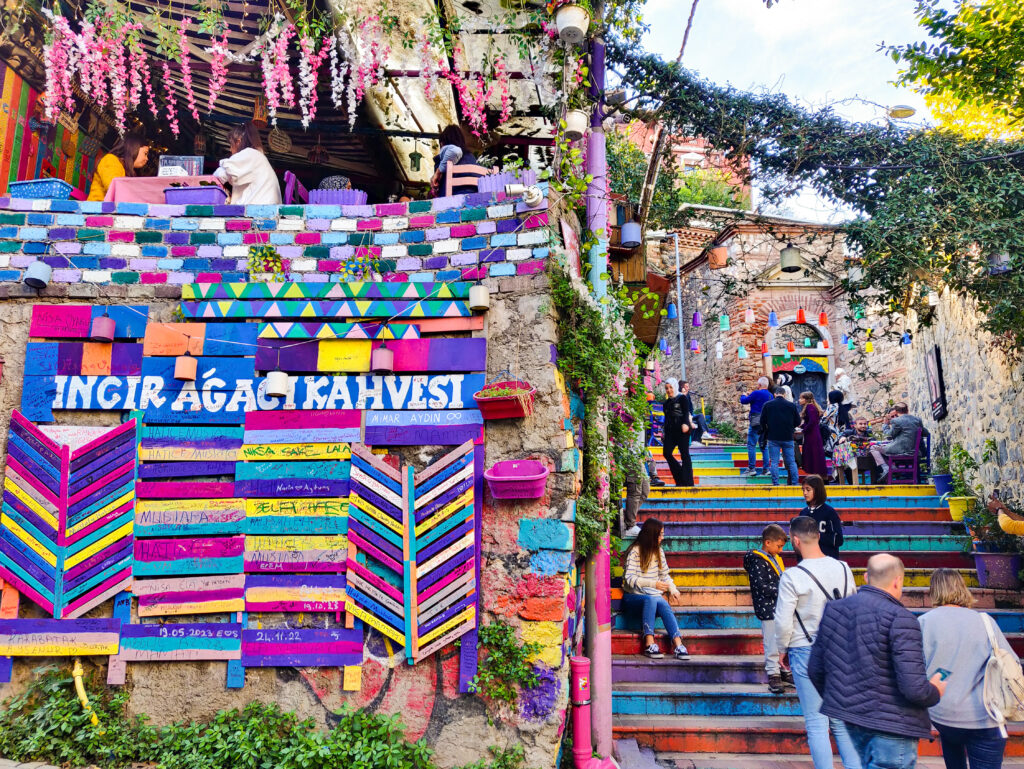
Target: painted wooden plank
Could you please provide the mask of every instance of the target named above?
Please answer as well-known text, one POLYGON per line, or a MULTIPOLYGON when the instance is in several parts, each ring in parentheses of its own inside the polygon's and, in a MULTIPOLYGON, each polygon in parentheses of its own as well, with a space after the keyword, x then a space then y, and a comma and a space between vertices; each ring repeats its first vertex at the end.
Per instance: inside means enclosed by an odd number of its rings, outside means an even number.
POLYGON ((125 343, 115 342, 112 346, 109 374, 120 376, 136 376, 141 375, 141 368, 143 356, 143 345, 136 343, 125 343))
POLYGON ((273 478, 317 479, 330 480, 348 480, 350 472, 350 463, 338 461, 321 461, 263 462, 243 462, 237 465, 237 480, 253 480, 273 478))
POLYGON ((286 412, 268 411, 252 411, 246 414, 245 432, 271 430, 277 431, 286 430, 303 431, 307 429, 328 428, 340 429, 359 428, 361 419, 361 411, 356 409, 341 410, 337 409, 325 409, 321 410, 291 410, 286 412))
POLYGON ((249 499, 245 501, 246 515, 245 532, 251 534, 346 534, 348 529, 349 499, 295 498, 291 499, 249 499))
POLYGON ((248 501, 236 498, 221 499, 138 500, 135 515, 135 525, 136 535, 142 537, 169 536, 209 536, 219 534, 241 534, 244 530, 248 501))
POLYGON ((180 539, 140 539, 135 542, 134 556, 135 560, 133 569, 136 576, 159 576, 205 574, 234 574, 243 571, 244 536, 180 539))
POLYGON ((306 443, 250 444, 248 442, 239 449, 238 459, 249 462, 259 460, 324 460, 347 461, 350 457, 349 443, 306 443))
POLYGON ((422 335, 469 331, 482 331, 484 327, 484 315, 474 315, 469 317, 429 318, 417 319, 416 324, 422 335))
POLYGON ((319 575, 250 574, 245 576, 245 602, 247 611, 282 612, 327 612, 334 613, 343 611, 345 602, 346 574, 319 575))
POLYGON ((28 342, 26 346, 25 371, 38 375, 56 375, 58 371, 58 343, 52 342, 28 342))
POLYGON ((144 356, 174 356, 183 355, 187 352, 197 356, 203 354, 203 346, 207 323, 152 323, 147 326, 143 344, 144 356))
POLYGON ((149 306, 141 305, 91 305, 91 314, 93 319, 106 314, 115 321, 115 339, 140 339, 144 337, 148 321, 149 306))
MULTIPOLYGON (((382 342, 365 340, 323 340, 299 345, 290 340, 261 340, 256 355, 256 368, 260 370, 282 369, 291 372, 369 372, 371 350, 381 346, 382 342)), ((394 353, 394 372, 478 372, 486 369, 486 338, 464 339, 412 339, 387 342, 387 348, 394 353)))
POLYGON ((37 304, 33 306, 29 331, 29 335, 33 337, 56 338, 85 338, 90 336, 92 316, 92 309, 90 305, 44 304, 37 304))
POLYGON ((234 473, 235 461, 207 461, 185 462, 174 461, 165 463, 143 464, 138 467, 138 478, 143 479, 174 478, 230 475, 234 473))
POLYGON ((349 323, 312 323, 278 322, 259 324, 258 339, 386 339, 410 339, 419 338, 418 326, 411 324, 349 323))
POLYGON ((235 489, 240 496, 251 497, 339 497, 349 495, 349 480, 290 478, 264 478, 253 480, 236 480, 235 489))
MULTIPOLYGON (((280 430, 246 430, 246 442, 253 444, 292 444, 304 442, 315 443, 347 443, 360 442, 362 438, 362 431, 360 425, 350 428, 305 428, 301 430, 284 429, 280 430)), ((258 412, 270 414, 283 413, 289 412, 258 412)))
POLYGON ((0 619, 0 654, 8 656, 44 656, 109 655, 118 653, 121 621, 113 619, 0 619))
POLYGON ((246 573, 267 572, 325 572, 334 573, 344 570, 348 549, 348 541, 345 535, 320 536, 302 535, 270 536, 260 535, 247 535, 245 539, 245 569, 246 573))
POLYGON ((243 629, 242 634, 242 664, 247 667, 268 666, 340 666, 361 664, 363 652, 362 627, 358 622, 355 628, 309 629, 276 628, 256 629, 243 629))
POLYGON ((380 446, 440 446, 460 444, 468 440, 473 441, 480 439, 483 433, 482 426, 457 426, 433 426, 400 428, 386 427, 366 427, 364 434, 364 441, 367 445, 380 446))
POLYGON ((84 342, 82 346, 82 362, 81 369, 75 373, 83 375, 111 375, 111 362, 114 344, 108 343, 84 342))
POLYGON ((225 499, 234 497, 234 484, 230 482, 148 481, 139 481, 136 485, 136 494, 139 499, 225 499))
POLYGON ((245 579, 243 574, 219 576, 215 575, 159 579, 136 579, 132 589, 139 600, 139 616, 160 616, 243 611, 245 607, 244 597, 245 579))
POLYGON ((203 660, 236 660, 241 658, 241 644, 242 626, 238 623, 185 623, 181 624, 145 624, 127 625, 122 628, 120 659, 127 661, 152 661, 173 662, 203 660))
MULTIPOLYGON (((223 382, 230 383, 242 379, 252 379, 255 375, 254 359, 246 358, 204 356, 197 358, 197 369, 196 382, 201 383, 210 378, 218 379, 223 382)), ((178 392, 186 386, 185 382, 174 379, 175 359, 166 357, 148 357, 143 359, 142 374, 144 381, 151 377, 159 377, 162 381, 161 392, 178 392)))
POLYGON ((182 288, 183 299, 238 299, 249 300, 274 299, 385 299, 468 298, 472 283, 463 281, 443 282, 398 282, 355 281, 340 283, 274 282, 185 284, 182 288))
MULTIPOLYGON (((233 300, 205 301, 183 301, 180 306, 183 316, 189 319, 205 320, 226 318, 271 320, 276 319, 342 319, 379 318, 394 319, 399 321, 426 318, 468 317, 472 315, 466 300, 424 300, 416 301, 360 299, 346 301, 306 300, 241 301, 233 300)), ((344 284, 328 284, 334 286, 344 284)))
POLYGON ((224 446, 228 448, 236 448, 242 445, 243 427, 213 426, 144 425, 143 425, 141 431, 141 448, 176 447, 185 447, 209 449, 224 446))

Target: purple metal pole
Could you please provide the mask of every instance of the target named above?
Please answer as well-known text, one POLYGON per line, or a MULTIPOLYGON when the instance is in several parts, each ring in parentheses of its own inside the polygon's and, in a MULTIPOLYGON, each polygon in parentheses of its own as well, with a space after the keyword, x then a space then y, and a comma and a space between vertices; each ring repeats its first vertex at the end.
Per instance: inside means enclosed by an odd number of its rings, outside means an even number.
MULTIPOLYGON (((586 201, 587 227, 593 233, 602 232, 601 236, 590 250, 588 277, 597 299, 605 297, 607 293, 608 206, 607 184, 606 139, 603 126, 604 111, 605 61, 605 47, 603 39, 599 36, 592 41, 591 54, 591 95, 598 100, 592 115, 587 156, 587 172, 594 178, 588 186, 586 201)), ((603 4, 595 4, 595 19, 602 19, 603 4)))

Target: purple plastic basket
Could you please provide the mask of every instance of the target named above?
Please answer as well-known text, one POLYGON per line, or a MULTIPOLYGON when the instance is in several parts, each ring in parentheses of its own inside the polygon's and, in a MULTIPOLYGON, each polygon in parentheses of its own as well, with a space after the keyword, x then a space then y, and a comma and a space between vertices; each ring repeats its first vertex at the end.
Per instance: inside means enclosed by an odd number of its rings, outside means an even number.
POLYGON ((221 205, 227 198, 227 194, 221 187, 212 185, 205 186, 175 187, 168 187, 164 189, 165 203, 171 205, 221 205))
POLYGON ((503 191, 506 184, 520 183, 528 186, 536 184, 537 178, 536 171, 528 169, 521 169, 516 177, 516 172, 503 172, 482 177, 478 180, 478 192, 499 192, 503 191))
POLYGON ((485 470, 484 475, 494 499, 535 499, 543 496, 549 471, 541 462, 534 460, 510 460, 496 463, 491 469, 485 470))
POLYGON ((345 190, 309 190, 309 203, 315 205, 365 205, 367 200, 367 192, 356 189, 349 189, 345 190))

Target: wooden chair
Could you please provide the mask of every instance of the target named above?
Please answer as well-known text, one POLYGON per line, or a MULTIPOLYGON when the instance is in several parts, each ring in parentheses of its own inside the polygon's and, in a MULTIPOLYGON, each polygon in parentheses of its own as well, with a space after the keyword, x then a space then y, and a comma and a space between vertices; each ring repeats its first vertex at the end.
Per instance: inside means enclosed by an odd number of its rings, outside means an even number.
POLYGON ((479 178, 490 174, 490 169, 477 165, 470 164, 464 165, 455 165, 449 162, 446 168, 444 196, 453 196, 455 187, 470 187, 477 188, 479 184, 479 178))
POLYGON ((888 484, 906 483, 915 484, 920 483, 922 460, 921 462, 922 431, 918 430, 916 435, 913 452, 909 454, 899 455, 889 455, 887 459, 889 464, 888 484))
POLYGON ((285 171, 284 177, 285 181, 285 189, 284 200, 285 204, 292 204, 296 202, 307 203, 309 198, 308 192, 292 171, 285 171))

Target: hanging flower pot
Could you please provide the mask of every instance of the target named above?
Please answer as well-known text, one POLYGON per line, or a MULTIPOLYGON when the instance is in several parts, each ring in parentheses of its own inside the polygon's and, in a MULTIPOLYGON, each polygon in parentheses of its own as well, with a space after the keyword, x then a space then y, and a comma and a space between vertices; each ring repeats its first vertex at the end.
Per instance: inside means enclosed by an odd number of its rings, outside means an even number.
POLYGON ((555 22, 559 37, 562 41, 573 45, 581 43, 585 37, 590 25, 591 15, 586 9, 578 5, 563 5, 555 12, 555 22))
POLYGON ((1017 590, 1022 586, 1018 575, 1021 568, 1021 555, 1014 553, 993 553, 975 552, 974 555, 979 586, 983 588, 1017 590))
POLYGON ((516 380, 508 380, 488 384, 485 388, 473 395, 477 405, 485 419, 500 419, 524 417, 533 413, 533 405, 536 389, 527 382, 516 380))
POLYGON ((107 312, 104 312, 102 316, 97 317, 92 320, 90 334, 91 340, 95 342, 112 342, 114 338, 116 325, 114 319, 110 318, 107 312))
POLYGON ((484 475, 494 499, 535 499, 543 496, 549 471, 541 462, 534 460, 511 460, 496 463, 492 468, 485 470, 484 475))
POLYGON ((728 255, 728 249, 724 246, 717 246, 709 249, 708 262, 708 268, 714 270, 721 269, 727 267, 728 255))
POLYGON ((582 110, 576 109, 571 109, 566 112, 564 120, 566 124, 564 135, 570 141, 577 141, 583 138, 589 125, 590 117, 588 113, 582 110))

